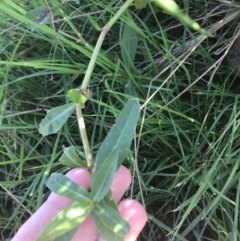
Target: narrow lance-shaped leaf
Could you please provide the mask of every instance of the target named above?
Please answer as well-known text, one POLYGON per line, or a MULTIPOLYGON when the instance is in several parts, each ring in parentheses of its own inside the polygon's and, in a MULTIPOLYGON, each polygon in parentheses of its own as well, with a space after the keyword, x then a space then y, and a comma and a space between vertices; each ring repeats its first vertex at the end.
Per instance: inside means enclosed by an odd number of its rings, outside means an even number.
POLYGON ((61 128, 74 111, 76 106, 74 103, 70 103, 64 105, 53 108, 51 110, 47 111, 47 115, 46 116, 41 122, 39 128, 39 132, 44 136, 55 133, 59 130, 61 129, 61 128))
POLYGON ((94 207, 93 203, 92 202, 88 202, 82 203, 74 202, 74 203, 70 205, 70 206, 63 210, 55 217, 52 220, 48 226, 46 227, 35 241, 46 241, 51 240, 65 233, 74 228, 85 220, 87 216, 91 213, 94 207))
POLYGON ((86 160, 81 159, 77 153, 76 154, 75 147, 73 146, 71 146, 67 148, 65 147, 63 147, 64 152, 60 159, 59 160, 62 164, 72 168, 76 167, 80 167, 87 168, 87 165, 86 160))
POLYGON ((129 151, 130 145, 131 145, 134 133, 134 129, 137 123, 139 116, 140 112, 140 108, 138 100, 134 99, 135 100, 129 100, 121 112, 119 116, 115 125, 111 129, 108 133, 99 150, 96 157, 95 162, 95 169, 96 173, 104 161, 112 151, 113 149, 117 147, 119 151, 118 167, 120 166, 126 157, 129 151))
POLYGON ((95 209, 94 209, 96 213, 106 226, 115 233, 119 236, 123 237, 127 235, 127 234, 130 230, 130 226, 128 222, 124 219, 123 219, 118 210, 116 210, 108 205, 103 203, 98 203, 100 204, 97 204, 95 209))
POLYGON ((135 0, 135 5, 136 9, 141 9, 145 7, 146 7, 146 5, 148 1, 149 0, 135 0))
POLYGON ((119 152, 118 149, 114 149, 104 161, 101 166, 97 171, 94 170, 92 174, 91 183, 91 192, 90 196, 93 201, 97 202, 101 201, 110 189, 111 183, 112 185, 113 180, 117 167, 118 160, 118 156, 119 152))
POLYGON ((124 237, 119 236, 107 227, 103 222, 95 211, 94 209, 93 212, 91 214, 98 231, 101 237, 106 241, 124 241, 124 237))
POLYGON ((104 203, 109 206, 116 210, 118 210, 118 207, 114 200, 112 198, 112 193, 111 188, 106 195, 105 195, 103 199, 103 203, 104 203))
POLYGON ((86 190, 77 184, 75 183, 70 179, 62 174, 58 173, 53 173, 48 181, 47 180, 46 186, 52 191, 60 195, 68 198, 75 201, 80 202, 89 202, 91 201, 89 197, 91 195, 86 190))
POLYGON ((128 79, 128 81, 126 85, 125 86, 124 90, 124 94, 137 98, 138 96, 137 91, 136 93, 135 87, 131 79, 128 79))
POLYGON ((78 228, 78 226, 76 226, 76 227, 69 231, 68 231, 65 233, 57 237, 50 241, 70 241, 75 234, 78 228))
MULTIPOLYGON (((136 54, 138 44, 137 31, 127 24, 125 24, 121 42, 121 52, 124 64, 129 67, 132 66, 130 65, 135 66, 133 65, 136 54)), ((132 18, 132 17, 129 13, 127 17, 132 18)))

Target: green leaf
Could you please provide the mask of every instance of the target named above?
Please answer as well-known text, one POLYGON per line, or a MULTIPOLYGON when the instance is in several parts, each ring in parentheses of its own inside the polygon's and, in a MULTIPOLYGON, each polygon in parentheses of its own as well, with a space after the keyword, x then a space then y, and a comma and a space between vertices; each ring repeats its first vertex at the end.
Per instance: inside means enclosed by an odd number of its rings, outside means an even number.
POLYGON ((122 218, 118 210, 116 210, 106 204, 102 203, 98 204, 97 204, 92 214, 93 216, 94 221, 100 234, 102 238, 108 240, 112 240, 108 237, 105 235, 108 234, 115 237, 120 237, 124 238, 130 230, 130 226, 126 220, 122 218))
POLYGON ((95 209, 94 209, 100 218, 106 226, 119 236, 123 237, 127 235, 127 234, 130 230, 130 226, 128 222, 124 219, 123 219, 118 210, 116 210, 109 206, 103 203, 101 203, 96 205, 95 209))
POLYGON ((76 226, 76 227, 69 231, 68 231, 65 233, 57 237, 50 241, 68 241, 72 239, 78 228, 78 226, 76 226))
POLYGON ((118 210, 118 207, 114 200, 112 198, 112 193, 111 189, 110 189, 103 199, 103 203, 104 203, 116 210, 118 210))
POLYGON ((76 106, 74 103, 70 103, 64 105, 53 108, 51 110, 47 111, 47 115, 46 116, 41 122, 39 128, 39 132, 44 136, 55 133, 59 130, 61 129, 61 128, 74 111, 76 106))
POLYGON ((119 116, 115 125, 111 129, 108 133, 99 150, 96 157, 94 170, 97 172, 100 167, 104 161, 113 150, 113 149, 117 147, 119 151, 118 167, 120 166, 126 157, 129 151, 130 145, 131 145, 134 133, 134 129, 137 123, 140 113, 140 108, 139 103, 137 99, 132 99, 134 100, 129 100, 121 112, 119 116))
POLYGON ((87 98, 81 93, 79 89, 72 89, 68 91, 68 96, 71 101, 77 104, 82 108, 86 107, 85 106, 84 104, 87 100, 87 98))
POLYGON ((74 203, 70 205, 70 206, 63 210, 55 217, 52 220, 35 241, 46 241, 51 240, 71 230, 84 221, 88 215, 92 212, 94 206, 92 202, 88 202, 82 203, 74 202, 74 203))
MULTIPOLYGON (((121 44, 121 52, 124 64, 127 66, 133 66, 138 44, 137 32, 131 27, 127 24, 125 24, 124 27, 121 44)), ((131 18, 131 16, 132 15, 128 14, 128 17, 131 18)))
POLYGON ((124 241, 124 237, 119 236, 116 234, 106 226, 95 211, 94 209, 93 212, 91 214, 98 231, 102 238, 106 241, 124 241))
POLYGON ((91 192, 90 196, 93 201, 97 202, 101 201, 110 189, 112 183, 114 178, 115 173, 117 169, 118 157, 119 153, 118 149, 114 149, 105 160, 100 167, 97 172, 93 171, 92 173, 91 182, 91 192))
POLYGON ((138 97, 137 93, 135 89, 135 87, 131 79, 128 79, 128 82, 125 86, 124 93, 130 96, 136 97, 136 98, 138 97))
POLYGON ((173 16, 177 18, 184 24, 185 24, 196 31, 197 31, 207 36, 213 37, 213 35, 207 32, 207 31, 200 27, 200 25, 196 22, 193 21, 188 15, 183 13, 174 0, 154 0, 155 3, 161 8, 173 16))
POLYGON ((80 167, 87 168, 87 164, 85 160, 82 160, 76 152, 74 146, 71 146, 67 148, 65 147, 63 147, 64 152, 60 159, 59 160, 62 164, 72 168, 76 167, 80 167))
POLYGON ((136 9, 141 9, 145 7, 146 7, 148 0, 135 0, 135 5, 136 9))
POLYGON ((68 198, 77 202, 89 202, 91 201, 89 197, 91 195, 85 189, 80 186, 64 175, 59 173, 53 173, 48 181, 47 180, 46 186, 52 191, 60 195, 68 198))
POLYGON ((97 31, 101 32, 102 31, 102 27, 100 26, 99 25, 94 19, 95 18, 91 17, 91 15, 87 15, 88 21, 90 22, 91 26, 95 28, 97 31))

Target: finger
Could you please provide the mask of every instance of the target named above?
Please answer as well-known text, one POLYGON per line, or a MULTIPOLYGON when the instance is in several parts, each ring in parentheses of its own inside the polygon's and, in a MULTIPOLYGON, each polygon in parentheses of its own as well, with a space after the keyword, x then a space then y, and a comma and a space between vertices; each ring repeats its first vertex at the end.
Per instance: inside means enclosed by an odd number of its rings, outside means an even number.
MULTIPOLYGON (((67 198, 54 193, 51 193, 49 197, 37 211, 27 220, 19 230, 15 236, 11 241, 31 241, 38 237, 41 232, 47 225, 52 219, 54 217, 62 210, 71 204, 73 201, 67 198)), ((80 168, 76 168, 69 171, 66 175, 68 177, 73 181, 84 188, 84 189, 89 190, 90 182, 90 173, 85 169, 80 168)))
MULTIPOLYGON (((114 177, 114 180, 112 184, 111 189, 113 193, 113 199, 115 202, 119 202, 123 195, 131 184, 131 175, 129 171, 126 167, 122 166, 120 166, 114 177)), ((91 216, 91 214, 80 226, 71 240, 72 241, 79 241, 79 239, 82 241, 95 241, 98 235, 98 232, 91 216)))
POLYGON ((113 194, 112 197, 113 200, 117 203, 120 201, 124 194, 126 192, 130 185, 132 180, 131 174, 129 170, 124 166, 120 166, 114 177, 114 180, 111 187, 111 190, 113 194))
POLYGON ((126 236, 124 240, 125 241, 135 241, 139 235, 146 223, 147 219, 147 215, 145 210, 143 206, 138 202, 134 200, 128 199, 124 200, 119 203, 119 210, 121 214, 121 215, 125 220, 129 222, 130 226, 130 230, 128 234, 126 236))

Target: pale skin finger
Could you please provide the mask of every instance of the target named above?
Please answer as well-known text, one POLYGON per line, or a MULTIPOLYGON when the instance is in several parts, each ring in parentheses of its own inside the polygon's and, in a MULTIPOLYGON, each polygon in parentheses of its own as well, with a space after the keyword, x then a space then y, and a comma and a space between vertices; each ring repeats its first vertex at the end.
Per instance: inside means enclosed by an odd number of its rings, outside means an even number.
MULTIPOLYGON (((54 193, 51 193, 47 200, 43 204, 22 226, 12 240, 13 241, 31 241, 38 237, 42 230, 45 228, 52 218, 56 216, 60 211, 64 209, 72 203, 72 200, 58 195, 54 193)), ((89 190, 90 178, 90 174, 87 170, 80 168, 74 168, 65 175, 76 183, 81 186, 87 190, 89 190)))
POLYGON ((146 223, 147 219, 147 215, 145 210, 142 205, 138 202, 134 200, 128 199, 124 199, 126 200, 121 201, 118 206, 119 206, 119 210, 123 218, 127 220, 129 222, 131 229, 130 227, 130 231, 126 236, 124 240, 127 241, 135 241, 139 235, 146 223))
MULTIPOLYGON (((123 218, 129 222, 130 226, 130 230, 124 240, 127 241, 135 241, 138 236, 145 225, 147 220, 146 212, 142 205, 138 202, 134 200, 128 199, 120 202, 119 205, 119 210, 123 218)), ((131 175, 129 171, 125 166, 121 166, 115 176, 111 189, 113 193, 113 199, 117 204, 131 184, 131 175)), ((81 225, 71 241, 79 241, 80 236, 82 241, 95 241, 98 236, 98 232, 90 215, 81 225)), ((101 238, 100 241, 104 241, 101 238)))
MULTIPOLYGON (((131 183, 131 175, 129 171, 126 167, 122 166, 120 166, 120 167, 116 173, 111 188, 113 195, 113 200, 117 203, 118 203, 130 185, 131 183)), ((91 216, 89 216, 79 227, 71 241, 79 241, 80 236, 81 237, 81 241, 95 241, 98 235, 98 233, 94 223, 91 216)))
MULTIPOLYGON (((16 236, 11 241, 31 241, 35 239, 39 235, 41 231, 50 221, 59 212, 68 206, 73 202, 66 198, 53 193, 52 193, 47 200, 39 209, 21 228, 18 232, 16 236)), ((115 178, 111 188, 113 192, 113 198, 117 203, 121 198, 129 186, 131 182, 131 177, 130 173, 127 168, 121 166, 118 171, 115 175, 115 178)), ((80 227, 72 240, 72 241, 77 240, 81 237, 81 240, 84 241, 83 237, 87 241, 95 240, 97 236, 97 231, 91 217, 88 217, 85 221, 80 227)), ((84 169, 76 168, 65 174, 75 182, 83 187, 87 190, 89 189, 90 177, 90 173, 84 169)), ((122 210, 125 211, 124 207, 122 210)))

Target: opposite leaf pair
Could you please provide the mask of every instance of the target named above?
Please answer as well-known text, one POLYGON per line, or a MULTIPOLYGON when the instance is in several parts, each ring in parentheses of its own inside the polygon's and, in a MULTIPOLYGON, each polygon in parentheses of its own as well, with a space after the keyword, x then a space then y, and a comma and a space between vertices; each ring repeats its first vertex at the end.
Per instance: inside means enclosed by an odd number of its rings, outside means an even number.
POLYGON ((60 195, 68 198, 74 201, 70 206, 59 213, 41 234, 37 240, 37 241, 44 240, 52 240, 65 233, 68 232, 70 236, 75 234, 69 231, 76 227, 86 219, 89 214, 91 214, 95 224, 102 238, 106 240, 118 241, 123 240, 125 235, 129 232, 130 228, 129 224, 123 219, 119 213, 117 206, 111 198, 112 193, 111 193, 110 189, 116 170, 118 158, 118 151, 116 148, 103 163, 103 164, 96 173, 92 172, 91 183, 91 193, 88 192, 65 176, 58 173, 54 173, 46 184, 50 190, 60 195))
MULTIPOLYGON (((65 176, 57 173, 53 174, 46 184, 50 190, 62 196, 64 196, 74 201, 72 205, 60 212, 51 222, 36 240, 38 241, 57 240, 70 240, 77 228, 77 226, 85 220, 90 213, 101 236, 107 241, 123 241, 125 235, 129 232, 130 226, 121 216, 115 203, 111 198, 112 194, 110 189, 115 173, 126 157, 129 151, 132 141, 135 127, 139 118, 140 110, 139 101, 136 99, 128 101, 124 108, 117 119, 116 123, 110 130, 102 144, 96 156, 95 163, 91 178, 90 187, 91 191, 88 192, 65 176)), ((69 147, 60 159, 66 165, 72 167, 77 165, 82 166, 81 162, 75 152, 74 147, 69 147), (76 158, 78 161, 73 160, 76 158)), ((54 121, 50 124, 54 127, 54 121)), ((48 116, 43 120, 47 121, 48 116)), ((42 121, 42 129, 43 127, 44 121, 42 121)), ((56 116, 52 119, 57 120, 56 116)))

